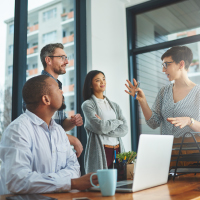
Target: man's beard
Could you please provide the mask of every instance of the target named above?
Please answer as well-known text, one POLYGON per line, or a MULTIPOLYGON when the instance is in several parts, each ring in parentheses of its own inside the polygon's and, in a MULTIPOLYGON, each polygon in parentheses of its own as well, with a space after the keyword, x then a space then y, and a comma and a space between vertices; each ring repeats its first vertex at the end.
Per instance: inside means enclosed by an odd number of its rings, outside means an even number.
POLYGON ((66 70, 60 69, 59 70, 55 69, 54 68, 54 72, 59 75, 65 74, 66 72, 66 70))
POLYGON ((61 106, 58 110, 59 111, 66 109, 66 106, 64 102, 63 102, 61 106))
POLYGON ((65 101, 64 100, 64 95, 63 97, 63 101, 61 107, 57 110, 60 111, 66 109, 65 101))

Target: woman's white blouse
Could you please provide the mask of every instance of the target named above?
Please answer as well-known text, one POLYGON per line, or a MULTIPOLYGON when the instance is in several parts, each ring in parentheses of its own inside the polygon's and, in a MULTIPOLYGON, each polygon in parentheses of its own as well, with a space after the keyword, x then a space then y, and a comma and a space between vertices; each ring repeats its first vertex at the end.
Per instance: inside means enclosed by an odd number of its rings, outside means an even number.
MULTIPOLYGON (((116 115, 114 111, 111 107, 107 100, 105 99, 107 98, 101 99, 98 98, 94 95, 93 95, 95 98, 98 105, 100 111, 99 116, 102 120, 105 120, 116 119, 116 115)), ((114 146, 118 144, 119 144, 119 142, 118 138, 110 137, 109 137, 105 135, 100 135, 101 140, 104 146, 105 145, 110 145, 114 146)))

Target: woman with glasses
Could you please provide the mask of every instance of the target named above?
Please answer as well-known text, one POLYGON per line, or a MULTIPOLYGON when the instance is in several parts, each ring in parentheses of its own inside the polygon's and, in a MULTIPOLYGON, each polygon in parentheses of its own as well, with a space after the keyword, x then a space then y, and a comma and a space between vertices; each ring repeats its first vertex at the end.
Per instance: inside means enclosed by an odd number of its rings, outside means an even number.
POLYGON ((124 152, 123 144, 121 138, 127 134, 128 128, 126 120, 123 116, 120 107, 115 103, 111 101, 103 94, 106 89, 106 81, 104 73, 100 71, 94 70, 88 73, 85 79, 83 90, 83 95, 84 101, 82 105, 82 109, 85 117, 85 122, 84 126, 87 133, 87 143, 85 151, 85 169, 86 173, 98 171, 96 170, 101 169, 113 168, 113 163, 115 155, 119 152, 124 152))
POLYGON ((126 81, 129 83, 124 85, 129 89, 124 91, 134 97, 137 91, 137 99, 142 109, 147 125, 154 129, 161 126, 161 134, 173 135, 177 138, 181 137, 184 133, 193 131, 194 132, 200 132, 200 86, 196 84, 189 79, 187 74, 188 70, 193 58, 192 51, 188 47, 184 46, 175 46, 166 51, 162 56, 161 59, 163 62, 162 66, 163 68, 162 70, 166 75, 169 80, 174 82, 161 88, 159 92, 153 105, 152 109, 150 109, 145 96, 144 92, 138 87, 135 79, 133 79, 134 86, 129 80, 126 81))

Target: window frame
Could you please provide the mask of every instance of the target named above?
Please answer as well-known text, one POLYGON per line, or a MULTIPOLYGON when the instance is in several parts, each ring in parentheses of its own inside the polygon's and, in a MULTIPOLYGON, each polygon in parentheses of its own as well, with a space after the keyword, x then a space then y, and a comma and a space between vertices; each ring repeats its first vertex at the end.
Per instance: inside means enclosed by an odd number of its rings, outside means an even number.
MULTIPOLYGON (((129 6, 126 10, 127 33, 127 44, 128 60, 129 80, 133 80, 131 79, 135 78, 137 79, 137 71, 136 56, 139 54, 145 53, 162 49, 167 48, 178 45, 183 45, 200 41, 200 34, 198 35, 187 37, 165 42, 142 47, 136 47, 136 32, 137 34, 136 28, 137 30, 136 21, 136 15, 150 11, 155 9, 164 7, 173 4, 186 1, 188 0, 152 0, 130 7, 129 6)), ((139 113, 138 102, 136 101, 130 96, 130 109, 131 135, 131 139, 132 149, 133 151, 137 151, 140 130, 139 121, 139 113)))
MULTIPOLYGON (((14 48, 13 67, 12 106, 12 121, 18 117, 22 112, 22 96, 21 92, 24 84, 26 81, 27 61, 26 63, 27 55, 27 28, 28 20, 27 22, 28 10, 28 1, 20 0, 15 0, 15 5, 14 38, 14 42, 13 44, 14 48)), ((83 113, 81 109, 81 104, 83 103, 82 90, 84 82, 85 77, 87 73, 87 69, 86 32, 86 0, 74 0, 74 19, 75 23, 74 32, 74 39, 75 47, 74 45, 75 53, 74 57, 75 73, 75 105, 74 105, 76 113, 80 113, 83 118, 83 113)), ((87 139, 85 130, 83 126, 74 129, 77 134, 77 137, 81 142, 85 150, 87 139)), ((82 175, 85 174, 84 165, 84 151, 79 158, 79 161, 82 175)))

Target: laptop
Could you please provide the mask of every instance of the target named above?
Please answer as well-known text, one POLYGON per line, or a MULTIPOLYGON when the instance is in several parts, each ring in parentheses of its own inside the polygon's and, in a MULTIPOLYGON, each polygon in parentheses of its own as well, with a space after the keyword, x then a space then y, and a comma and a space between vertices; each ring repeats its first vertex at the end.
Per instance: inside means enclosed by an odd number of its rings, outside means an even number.
MULTIPOLYGON (((134 172, 134 179, 132 180, 119 181, 117 184, 116 192, 135 192, 167 183, 168 180, 169 168, 171 157, 172 148, 174 136, 170 135, 155 135, 141 134, 140 136, 137 154, 137 158, 136 165, 134 172)), ((93 187, 91 190, 99 190, 93 187)))

